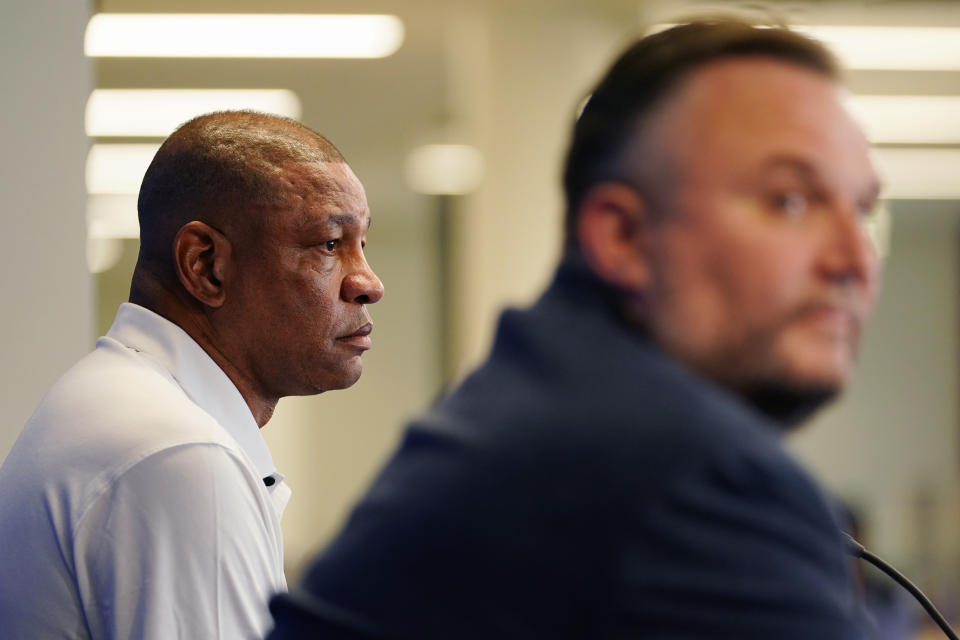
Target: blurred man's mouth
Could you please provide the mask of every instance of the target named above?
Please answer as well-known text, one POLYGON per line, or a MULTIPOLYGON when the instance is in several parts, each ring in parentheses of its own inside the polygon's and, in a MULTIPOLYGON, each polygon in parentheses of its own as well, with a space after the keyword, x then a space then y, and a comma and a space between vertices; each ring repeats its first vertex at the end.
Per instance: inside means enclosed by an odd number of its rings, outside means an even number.
POLYGON ((859 333, 859 320, 856 313, 845 307, 826 305, 821 305, 809 309, 803 313, 803 319, 818 331, 827 337, 840 340, 848 340, 852 338, 856 338, 859 333))

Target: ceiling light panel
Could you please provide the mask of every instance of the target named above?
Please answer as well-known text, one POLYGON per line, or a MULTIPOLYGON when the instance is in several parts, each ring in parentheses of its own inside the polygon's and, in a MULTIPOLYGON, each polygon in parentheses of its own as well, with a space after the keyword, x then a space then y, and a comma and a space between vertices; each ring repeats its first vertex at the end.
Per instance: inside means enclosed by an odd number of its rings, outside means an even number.
POLYGON ((945 149, 880 148, 875 151, 882 178, 885 182, 884 197, 890 199, 960 199, 960 181, 956 180, 960 172, 960 150, 945 149))
MULTIPOLYGON (((952 27, 845 26, 841 25, 791 25, 790 29, 810 36, 826 44, 839 59, 844 68, 855 70, 918 70, 951 71, 960 70, 960 28, 952 27)), ((648 28, 647 33, 655 33, 677 25, 673 23, 660 23, 648 28)))
POLYGON ((147 89, 143 90, 115 89, 96 89, 91 94, 86 106, 85 123, 87 135, 93 137, 123 136, 128 137, 166 137, 181 124, 198 115, 215 111, 247 109, 299 119, 301 115, 301 103, 295 92, 280 89, 268 90, 147 89))
POLYGON ((848 103, 852 111, 865 130, 871 142, 881 144, 960 144, 960 96, 858 95, 850 96, 848 103))
POLYGON ((101 13, 93 16, 87 26, 84 42, 85 55, 92 57, 193 57, 216 58, 377 58, 389 56, 397 50, 403 42, 404 28, 398 17, 390 15, 356 14, 123 14, 101 13))
POLYGON ((839 58, 843 66, 850 69, 899 70, 960 70, 960 29, 945 27, 845 26, 795 26, 795 30, 805 33, 827 44, 839 58))
POLYGON ((137 202, 138 198, 136 194, 106 195, 88 195, 86 213, 88 238, 110 239, 139 238, 139 226, 137 212, 137 202))
POLYGON ((93 144, 88 154, 85 175, 88 194, 137 194, 146 170, 159 147, 159 144, 93 144))
POLYGON ((475 147, 459 144, 427 144, 416 148, 408 156, 406 164, 406 176, 409 186, 418 193, 434 195, 461 195, 469 193, 476 189, 482 181, 484 170, 483 156, 475 147))

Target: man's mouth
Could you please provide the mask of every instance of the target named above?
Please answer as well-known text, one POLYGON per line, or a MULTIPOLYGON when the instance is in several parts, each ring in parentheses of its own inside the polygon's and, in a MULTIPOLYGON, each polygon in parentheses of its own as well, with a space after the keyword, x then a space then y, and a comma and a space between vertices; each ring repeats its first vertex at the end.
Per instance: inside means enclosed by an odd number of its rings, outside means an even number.
POLYGON ((814 331, 820 336, 831 341, 847 343, 855 348, 859 340, 864 313, 861 305, 854 300, 826 300, 807 304, 797 312, 796 318, 806 327, 814 331))
POLYGON ((806 312, 804 317, 822 331, 836 337, 848 337, 854 335, 858 332, 858 323, 855 313, 846 308, 829 306, 821 306, 806 312))
POLYGON ((352 332, 348 334, 338 337, 337 341, 343 343, 348 344, 362 350, 369 350, 372 346, 372 341, 370 337, 373 327, 372 322, 367 322, 352 332))

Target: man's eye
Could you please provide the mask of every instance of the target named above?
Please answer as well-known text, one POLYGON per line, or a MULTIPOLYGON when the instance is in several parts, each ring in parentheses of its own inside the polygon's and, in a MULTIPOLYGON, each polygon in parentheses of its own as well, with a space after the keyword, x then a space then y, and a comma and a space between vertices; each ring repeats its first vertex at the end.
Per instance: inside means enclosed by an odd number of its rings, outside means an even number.
POLYGON ((796 191, 792 191, 776 194, 773 198, 773 204, 776 209, 791 217, 799 217, 805 214, 809 207, 809 202, 807 197, 803 193, 796 191))
POLYGON ((880 203, 877 201, 867 202, 859 203, 857 207, 857 215, 866 222, 868 222, 877 216, 878 209, 880 209, 880 203))
POLYGON ((324 249, 330 252, 334 251, 336 247, 339 243, 339 240, 330 240, 323 243, 324 249))

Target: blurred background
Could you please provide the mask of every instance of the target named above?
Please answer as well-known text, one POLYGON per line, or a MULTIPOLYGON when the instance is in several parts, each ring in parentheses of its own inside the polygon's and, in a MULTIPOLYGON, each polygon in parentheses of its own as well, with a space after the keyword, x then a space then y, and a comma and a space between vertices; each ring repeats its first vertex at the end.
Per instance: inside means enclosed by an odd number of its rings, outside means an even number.
MULTIPOLYGON (((4 457, 44 390, 108 329, 118 304, 125 300, 137 248, 135 192, 151 152, 174 125, 204 110, 245 105, 290 115, 325 134, 340 148, 366 187, 374 221, 366 252, 388 293, 372 310, 376 328, 362 379, 351 389, 310 398, 285 398, 264 433, 295 494, 284 516, 288 577, 295 581, 305 561, 331 536, 402 433, 402 425, 485 355, 500 308, 530 303, 548 280, 559 253, 561 226, 560 166, 573 116, 593 82, 620 48, 648 27, 709 9, 757 11, 758 3, 619 0, 271 0, 102 0, 85 3, 37 0, 0 6, 0 126, 6 151, 0 160, 3 249, 0 253, 0 350, 4 355, 0 372, 0 458, 4 457), (231 57, 189 57, 182 52, 110 50, 108 14, 178 14, 366 14, 394 16, 363 24, 334 26, 346 49, 307 53, 305 58, 234 52, 231 57), (254 90, 238 96, 209 90, 254 90)), ((766 2, 761 10, 831 41, 847 65, 853 105, 875 145, 887 187, 886 215, 876 233, 886 258, 885 289, 866 339, 853 389, 789 442, 827 487, 855 513, 868 546, 905 570, 954 618, 960 610, 960 308, 960 2, 840 1, 766 2)), ((248 42, 267 46, 267 21, 248 42)), ((184 44, 167 27, 159 46, 184 44)), ((338 39, 287 37, 295 42, 338 39)), ((225 28, 205 30, 206 41, 225 28)))

